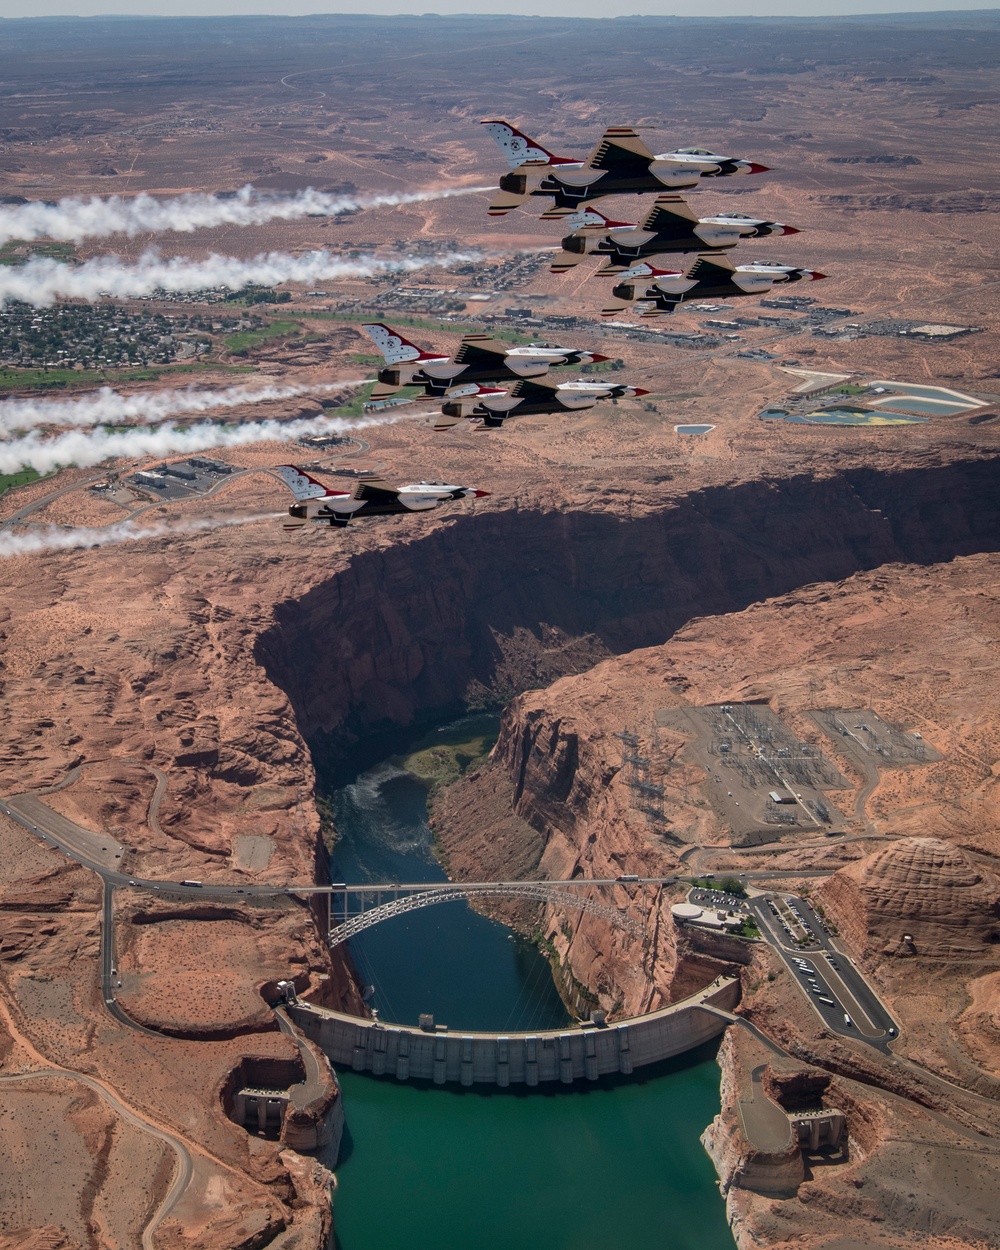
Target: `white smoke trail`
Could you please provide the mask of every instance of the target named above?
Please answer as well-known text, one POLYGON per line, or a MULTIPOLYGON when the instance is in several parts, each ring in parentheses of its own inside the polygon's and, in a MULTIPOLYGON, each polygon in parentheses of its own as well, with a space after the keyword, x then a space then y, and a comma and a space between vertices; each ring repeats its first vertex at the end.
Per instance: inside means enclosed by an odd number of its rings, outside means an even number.
POLYGON ((140 526, 130 520, 99 529, 68 530, 55 526, 40 527, 27 532, 0 531, 0 559, 11 558, 43 552, 88 549, 153 538, 171 537, 283 517, 286 513, 271 513, 219 518, 194 519, 166 524, 140 526))
POLYGON ((41 474, 70 466, 89 467, 111 458, 161 457, 178 453, 193 453, 216 448, 237 447, 263 441, 285 442, 309 434, 338 434, 388 424, 422 415, 417 412, 365 418, 316 417, 284 422, 269 420, 230 426, 204 422, 183 428, 171 425, 135 428, 119 432, 101 430, 89 432, 73 431, 50 438, 42 438, 36 433, 0 445, 0 473, 9 474, 29 466, 41 474))
POLYGON ((130 394, 123 394, 106 387, 76 399, 54 400, 36 399, 0 401, 0 437, 46 425, 86 427, 103 424, 117 424, 137 418, 149 423, 162 421, 171 416, 284 400, 306 394, 327 393, 362 385, 363 378, 328 384, 271 386, 261 388, 235 387, 212 391, 189 388, 130 394))
POLYGON ((54 204, 38 202, 14 206, 0 206, 0 246, 12 240, 29 242, 40 238, 81 243, 84 239, 119 234, 130 236, 147 232, 169 231, 186 233, 227 224, 242 226, 261 224, 275 220, 292 220, 311 215, 331 216, 348 211, 439 200, 488 191, 493 187, 466 187, 358 197, 325 193, 311 188, 291 196, 271 197, 261 194, 250 184, 231 197, 221 198, 199 192, 161 200, 144 193, 131 198, 65 198, 54 204))
POLYGON ((313 283, 324 280, 375 276, 380 273, 410 273, 425 268, 481 260, 479 252, 468 252, 406 258, 382 258, 371 255, 349 258, 322 249, 298 255, 279 252, 261 253, 247 261, 214 253, 202 261, 180 256, 164 260, 155 250, 145 252, 135 264, 126 264, 117 256, 95 258, 78 265, 68 265, 46 257, 35 257, 20 266, 0 266, 0 307, 13 299, 38 307, 51 306, 58 298, 77 298, 93 302, 102 295, 125 298, 149 295, 156 291, 182 292, 225 287, 236 291, 247 285, 273 286, 285 282, 313 283))

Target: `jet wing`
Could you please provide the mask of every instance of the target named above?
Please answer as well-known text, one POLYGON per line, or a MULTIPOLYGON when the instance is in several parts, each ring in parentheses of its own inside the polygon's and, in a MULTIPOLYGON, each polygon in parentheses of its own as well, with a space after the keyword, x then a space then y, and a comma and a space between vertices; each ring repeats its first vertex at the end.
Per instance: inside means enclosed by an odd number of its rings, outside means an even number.
POLYGON ((721 256, 710 256, 700 255, 692 269, 687 271, 687 277, 698 280, 710 280, 729 279, 735 271, 735 266, 728 258, 721 256))
POLYGON ((555 398, 559 383, 527 379, 520 379, 509 388, 508 393, 511 397, 528 400, 549 399, 555 398))
POLYGON ((611 173, 618 177, 642 176, 648 172, 650 162, 655 158, 634 129, 627 127, 609 127, 593 151, 585 162, 584 167, 611 173))
POLYGON ((489 335, 472 334, 464 336, 461 344, 454 356, 454 363, 459 364, 488 364, 492 366, 501 363, 505 355, 505 349, 500 345, 489 335))
POLYGON ((398 498, 398 490, 382 479, 364 479, 356 481, 350 496, 353 500, 384 504, 395 502, 398 498))
POLYGON ((640 225, 640 229, 659 233, 674 229, 681 222, 689 224, 697 223, 699 219, 681 195, 660 195, 656 200, 652 208, 640 225))

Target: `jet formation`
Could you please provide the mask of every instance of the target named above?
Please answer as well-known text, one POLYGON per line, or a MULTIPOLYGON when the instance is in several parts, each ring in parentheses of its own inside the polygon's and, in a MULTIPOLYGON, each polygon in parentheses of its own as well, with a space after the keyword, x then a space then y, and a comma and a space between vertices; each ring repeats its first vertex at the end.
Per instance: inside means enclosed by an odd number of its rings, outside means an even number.
MULTIPOLYGON (((495 218, 538 200, 550 200, 541 220, 558 220, 568 227, 550 271, 564 274, 592 256, 603 262, 595 274, 617 279, 601 314, 610 317, 635 304, 644 316, 667 315, 689 299, 725 299, 763 295, 777 285, 825 278, 818 271, 768 260, 737 264, 727 255, 743 241, 797 234, 796 226, 736 211, 700 217, 678 192, 708 185, 710 180, 765 173, 768 168, 749 159, 690 146, 655 155, 631 127, 609 127, 586 159, 557 155, 503 119, 482 122, 503 153, 509 166, 488 211, 495 218), (656 195, 652 206, 638 222, 615 219, 594 205, 609 196, 639 196, 656 195)), ((362 326, 384 358, 369 399, 385 402, 406 387, 420 388, 420 398, 441 403, 427 421, 438 432, 471 420, 477 430, 497 429, 513 415, 581 413, 603 401, 648 394, 632 384, 598 380, 558 381, 557 369, 602 364, 609 358, 589 349, 541 344, 510 347, 487 334, 466 334, 454 355, 421 348, 383 322, 370 322, 362 326)), ((432 481, 396 486, 377 478, 358 480, 350 491, 333 491, 298 467, 284 464, 276 470, 295 496, 285 528, 295 531, 315 521, 342 528, 354 517, 410 514, 432 510, 446 502, 489 495, 487 491, 432 481)))
POLYGON ((541 220, 563 220, 570 229, 550 267, 552 272, 565 273, 592 255, 604 261, 595 275, 619 278, 601 315, 610 316, 635 303, 644 317, 670 313, 689 298, 726 299, 765 294, 774 284, 824 278, 818 271, 770 261, 735 264, 725 255, 742 241, 800 233, 795 226, 735 211, 700 217, 677 191, 707 185, 708 180, 765 173, 768 168, 747 158, 723 155, 701 148, 686 147, 654 155, 632 127, 609 127, 586 160, 557 155, 506 121, 495 119, 482 122, 503 153, 511 169, 499 179, 499 191, 488 211, 497 218, 534 199, 552 199, 541 220), (657 195, 652 207, 639 222, 617 220, 595 207, 596 202, 610 195, 657 195), (671 260, 677 256, 692 257, 681 269, 671 260))

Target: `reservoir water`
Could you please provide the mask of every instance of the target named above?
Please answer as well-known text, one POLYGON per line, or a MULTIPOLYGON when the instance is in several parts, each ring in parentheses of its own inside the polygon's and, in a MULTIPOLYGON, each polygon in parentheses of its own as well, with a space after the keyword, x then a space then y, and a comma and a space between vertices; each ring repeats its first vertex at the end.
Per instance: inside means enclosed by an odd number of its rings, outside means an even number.
MULTIPOLYGON (((335 1211, 338 1250, 560 1250, 592 1241, 608 1250, 734 1250, 711 1163, 698 1138, 719 1107, 719 1073, 711 1046, 627 1078, 609 1078, 581 1087, 519 1091, 450 1089, 341 1072, 347 1128, 340 1156, 335 1211)), ((533 946, 461 904, 443 904, 388 921, 351 942, 351 951, 362 975, 373 988, 372 1003, 385 1021, 415 1024, 421 1011, 454 1028, 533 1030, 562 1025, 568 1020, 545 961, 533 946)), ((433 855, 424 784, 401 765, 412 752, 470 742, 488 746, 496 719, 466 717, 418 737, 401 735, 394 754, 346 779, 342 773, 327 794, 340 838, 330 858, 333 879, 347 882, 445 879, 433 855)))

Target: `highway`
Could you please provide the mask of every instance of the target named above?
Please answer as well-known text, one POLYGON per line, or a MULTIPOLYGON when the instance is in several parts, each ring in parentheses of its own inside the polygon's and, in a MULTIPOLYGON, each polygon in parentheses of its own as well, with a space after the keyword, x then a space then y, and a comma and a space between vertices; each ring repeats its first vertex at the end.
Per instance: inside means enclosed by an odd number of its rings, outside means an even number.
MULTIPOLYGON (((158 880, 130 876, 114 866, 128 848, 106 836, 74 824, 31 794, 0 799, 0 811, 80 864, 97 872, 109 886, 124 886, 198 899, 262 899, 286 896, 337 894, 369 895, 452 890, 459 887, 482 891, 497 886, 528 884, 541 887, 583 888, 593 886, 664 886, 675 883, 677 876, 645 877, 630 875, 598 879, 547 879, 528 882, 456 882, 452 881, 343 883, 317 884, 313 882, 294 884, 237 885, 224 883, 158 880)), ((167 779, 155 769, 157 784, 151 809, 152 822, 167 779)))
POLYGON ((794 895, 756 895, 747 901, 762 934, 785 964, 790 974, 827 1028, 844 1037, 860 1040, 885 1054, 890 1054, 890 1043, 898 1034, 897 1024, 849 957, 835 942, 816 913, 806 901, 794 895), (796 945, 795 931, 805 934, 811 932, 816 940, 805 946, 796 945), (800 924, 791 911, 793 907, 803 919, 800 924), (771 909, 772 905, 782 914, 778 918, 771 909), (786 934, 784 922, 792 932, 786 934))
MULTIPOLYGON (((253 885, 157 880, 128 876, 117 867, 127 848, 103 835, 74 824, 34 795, 21 795, 0 802, 1 811, 75 861, 99 874, 104 884, 103 919, 101 935, 102 998, 109 1013, 126 1027, 157 1037, 155 1033, 132 1021, 117 1003, 114 952, 113 902, 115 888, 126 887, 193 901, 199 899, 235 902, 321 895, 347 897, 390 896, 453 891, 458 887, 475 893, 517 884, 556 889, 660 887, 676 883, 677 876, 645 877, 630 874, 598 879, 547 879, 534 882, 456 882, 452 881, 253 885)), ((746 902, 763 936, 778 954, 827 1028, 841 1036, 856 1038, 887 1054, 899 1027, 847 955, 832 940, 819 917, 803 899, 775 894, 755 896, 746 902), (772 902, 803 937, 810 931, 816 940, 800 948, 771 909, 772 902), (795 907, 802 919, 798 922, 788 908, 795 907)), ((167 780, 159 771, 152 806, 157 808, 167 780)), ((769 873, 746 873, 745 877, 766 878, 769 873)))

